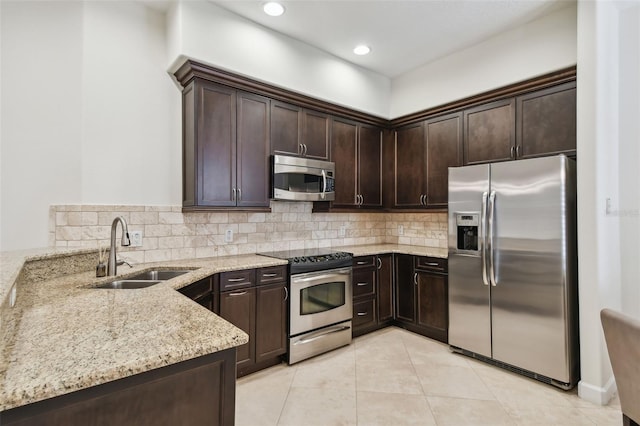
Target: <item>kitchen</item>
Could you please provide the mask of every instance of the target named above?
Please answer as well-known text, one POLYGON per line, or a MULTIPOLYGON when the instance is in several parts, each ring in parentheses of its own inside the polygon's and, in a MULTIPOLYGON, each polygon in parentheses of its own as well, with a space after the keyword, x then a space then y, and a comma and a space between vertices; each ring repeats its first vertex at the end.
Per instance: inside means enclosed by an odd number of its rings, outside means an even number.
MULTIPOLYGON (((445 236, 438 224, 446 221, 441 215, 392 213, 389 219, 376 214, 310 213, 310 204, 276 206, 271 214, 217 212, 204 235, 217 244, 185 246, 185 239, 175 238, 181 227, 180 147, 181 131, 179 91, 165 73, 179 53, 198 58, 207 58, 218 65, 341 104, 358 106, 382 116, 399 116, 550 71, 578 63, 581 79, 592 84, 578 85, 578 99, 594 99, 600 81, 590 71, 605 58, 589 53, 594 19, 619 10, 583 3, 569 13, 553 15, 537 27, 504 37, 522 36, 527 47, 526 70, 516 67, 502 67, 500 72, 488 72, 478 87, 467 89, 456 83, 465 77, 452 63, 475 55, 473 50, 451 58, 449 69, 443 63, 422 71, 427 76, 440 79, 450 94, 423 86, 428 78, 419 76, 395 79, 393 87, 399 98, 390 102, 374 97, 363 81, 339 80, 324 89, 320 79, 310 79, 305 64, 290 58, 288 71, 266 69, 258 55, 253 59, 264 74, 250 69, 242 45, 236 46, 239 54, 197 44, 198 33, 216 39, 216 28, 258 32, 262 40, 280 41, 276 35, 254 28, 230 13, 209 4, 186 4, 165 29, 165 14, 151 11, 139 4, 68 4, 49 6, 35 3, 16 10, 2 3, 3 51, 2 242, 4 250, 48 246, 50 205, 67 221, 59 237, 62 241, 107 238, 104 228, 119 211, 140 216, 136 225, 145 225, 143 238, 158 237, 158 248, 128 252, 133 262, 151 262, 173 258, 202 257, 270 251, 248 240, 260 227, 264 233, 283 232, 282 241, 308 240, 309 232, 289 229, 313 222, 328 229, 315 229, 316 240, 330 239, 333 246, 381 243, 380 226, 391 229, 391 242, 439 247, 445 236), (567 51, 551 59, 547 48, 534 49, 542 32, 561 27, 558 40, 569 39, 567 51), (405 97, 407 105, 398 105, 400 94, 414 90, 418 99, 425 90, 434 93, 432 104, 405 97), (188 20, 193 33, 184 33, 180 45, 172 31, 179 31, 180 19, 188 20), (43 34, 35 40, 24 34, 35 21, 43 34), (235 233, 234 245, 223 243, 228 224, 235 233), (59 66, 47 68, 44 80, 39 67, 51 63, 59 66), (28 117, 36 115, 42 125, 33 127, 28 117), (33 169, 41 176, 52 176, 45 180, 33 180, 33 169), (80 216, 65 210, 82 206, 80 216), (209 19, 221 23, 217 26, 203 25, 209 19), (114 50, 112 46, 127 45, 131 48, 114 50), (340 237, 341 227, 345 227, 345 238, 340 237)), ((638 230, 631 188, 638 178, 630 155, 617 158, 595 130, 596 122, 618 126, 596 112, 593 101, 578 104, 578 153, 581 163, 598 172, 579 174, 580 221, 579 226, 581 262, 581 348, 583 388, 588 400, 608 400, 612 378, 602 342, 597 314, 603 305, 624 306, 627 312, 638 312, 637 286, 632 286, 637 250, 628 240, 633 234, 619 231, 623 225, 638 230), (604 216, 604 199, 619 192, 613 199, 612 215, 604 216), (622 264, 610 266, 611 253, 617 253, 622 264), (613 180, 608 171, 620 169, 621 176, 613 180), (602 287, 600 279, 623 284, 602 287)), ((634 127, 627 122, 626 127, 620 127, 620 152, 635 152, 623 136, 633 136, 634 127)), ((306 56, 322 53, 295 44, 306 56)), ((193 221, 210 220, 193 213, 193 221)), ((621 74, 624 84, 635 84, 621 74)), ((499 56, 492 65, 499 69, 499 56)), ((388 82, 378 80, 384 88, 388 82)), ((626 117, 633 117, 633 108, 626 117)))

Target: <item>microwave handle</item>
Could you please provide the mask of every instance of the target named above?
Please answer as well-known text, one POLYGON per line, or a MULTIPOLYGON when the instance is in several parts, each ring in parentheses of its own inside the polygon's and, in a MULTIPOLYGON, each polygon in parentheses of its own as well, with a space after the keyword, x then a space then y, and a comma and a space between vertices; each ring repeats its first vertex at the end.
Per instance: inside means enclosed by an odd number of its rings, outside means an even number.
POLYGON ((327 187, 327 179, 325 170, 324 169, 321 171, 323 182, 323 187, 321 195, 320 193, 321 199, 324 199, 327 187))

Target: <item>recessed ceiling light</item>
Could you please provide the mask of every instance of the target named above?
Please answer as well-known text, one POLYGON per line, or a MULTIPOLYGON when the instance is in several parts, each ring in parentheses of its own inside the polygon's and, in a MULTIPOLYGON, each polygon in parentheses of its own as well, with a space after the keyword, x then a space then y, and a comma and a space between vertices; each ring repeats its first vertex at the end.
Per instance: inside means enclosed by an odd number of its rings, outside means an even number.
POLYGON ((271 16, 279 16, 283 14, 285 9, 284 8, 280 3, 274 2, 269 2, 264 4, 263 9, 265 13, 271 16))
POLYGON ((370 53, 371 49, 368 46, 364 45, 357 45, 353 50, 353 52, 357 55, 365 55, 369 53, 370 53))

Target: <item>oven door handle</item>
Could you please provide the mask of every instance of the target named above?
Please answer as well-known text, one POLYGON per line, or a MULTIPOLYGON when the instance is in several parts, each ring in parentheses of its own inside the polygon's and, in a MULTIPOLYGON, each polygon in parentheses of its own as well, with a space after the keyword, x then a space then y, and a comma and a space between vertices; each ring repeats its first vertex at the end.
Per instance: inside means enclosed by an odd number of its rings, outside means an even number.
POLYGON ((314 274, 309 276, 303 277, 298 277, 292 276, 292 284, 302 282, 306 283, 314 281, 325 281, 329 279, 335 278, 337 276, 349 276, 351 271, 347 268, 343 270, 333 271, 331 273, 325 274, 316 275, 315 273, 311 273, 314 274))
POLYGON ((301 339, 295 342, 294 345, 305 344, 327 336, 331 334, 345 331, 351 328, 348 326, 338 326, 336 327, 332 327, 328 329, 322 331, 307 338, 301 339))

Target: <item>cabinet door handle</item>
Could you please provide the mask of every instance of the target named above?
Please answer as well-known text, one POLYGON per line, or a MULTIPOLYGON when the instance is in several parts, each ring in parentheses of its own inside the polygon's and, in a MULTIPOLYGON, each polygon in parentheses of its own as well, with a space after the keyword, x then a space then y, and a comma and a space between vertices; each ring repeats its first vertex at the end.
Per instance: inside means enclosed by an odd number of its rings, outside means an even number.
POLYGON ((363 195, 360 195, 360 205, 363 205, 364 201, 363 195))
POLYGON ((302 145, 300 142, 298 145, 298 150, 297 154, 300 155, 302 155, 303 150, 302 149, 302 145))
POLYGON ((307 154, 307 145, 305 144, 303 144, 304 150, 304 154, 302 155, 306 156, 307 154))
POLYGON ((242 197, 242 193, 240 188, 237 189, 238 197, 238 201, 240 201, 242 197))
POLYGON ((520 157, 520 145, 517 145, 516 148, 516 157, 520 157))
POLYGON ((284 301, 288 300, 289 292, 288 294, 288 289, 287 287, 283 287, 285 292, 285 294, 284 301))
POLYGON ((358 285, 356 286, 365 286, 369 284, 366 282, 360 282, 356 284, 358 285))
POLYGON ((424 201, 423 205, 426 206, 427 206, 428 200, 428 194, 425 194, 424 197, 424 201))
POLYGON ((232 201, 236 201, 236 188, 233 188, 232 191, 232 201))
POLYGON ((381 269, 382 265, 381 259, 379 258, 376 259, 377 263, 377 268, 378 270, 381 269))
POLYGON ((417 285, 417 274, 418 276, 417 272, 414 272, 414 279, 413 277, 414 285, 418 286, 417 285))
POLYGON ((247 293, 247 291, 243 291, 241 292, 229 293, 229 296, 239 296, 243 295, 247 293))
POLYGON ((266 278, 276 277, 279 274, 273 273, 264 273, 262 276, 266 278))
POLYGON ((231 282, 238 282, 243 281, 246 279, 244 278, 230 278, 226 281, 231 282))
POLYGON ((367 314, 367 312, 359 312, 358 311, 357 316, 366 316, 367 314))
POLYGON ((513 145, 510 149, 510 158, 515 158, 514 154, 515 152, 515 148, 513 145))

